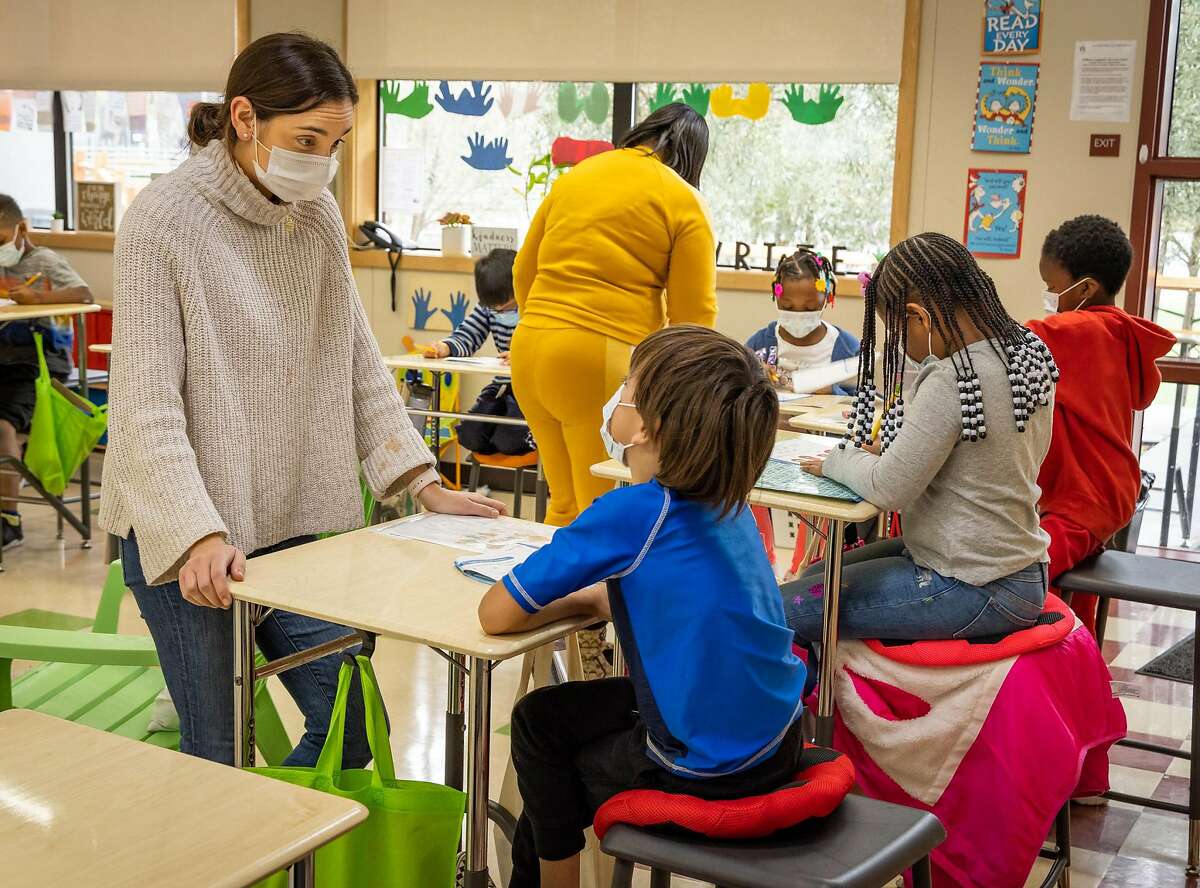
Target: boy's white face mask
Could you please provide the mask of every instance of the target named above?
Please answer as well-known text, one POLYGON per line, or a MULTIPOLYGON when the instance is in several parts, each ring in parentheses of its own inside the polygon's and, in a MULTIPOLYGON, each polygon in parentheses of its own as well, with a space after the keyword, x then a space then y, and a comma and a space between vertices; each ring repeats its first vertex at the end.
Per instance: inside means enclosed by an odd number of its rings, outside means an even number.
MULTIPOLYGON (((1051 315, 1059 312, 1060 298, 1090 278, 1085 277, 1058 293, 1048 290, 1044 290, 1042 294, 1043 307, 1046 315, 1051 315)), ((1086 304, 1087 298, 1073 309, 1078 310, 1086 304)))
POLYGON ((618 406, 626 406, 632 408, 636 408, 635 404, 621 400, 624 390, 623 384, 612 396, 602 409, 602 421, 600 432, 606 451, 611 458, 625 465, 625 450, 637 445, 632 443, 628 444, 616 441, 610 428, 613 415, 618 406))

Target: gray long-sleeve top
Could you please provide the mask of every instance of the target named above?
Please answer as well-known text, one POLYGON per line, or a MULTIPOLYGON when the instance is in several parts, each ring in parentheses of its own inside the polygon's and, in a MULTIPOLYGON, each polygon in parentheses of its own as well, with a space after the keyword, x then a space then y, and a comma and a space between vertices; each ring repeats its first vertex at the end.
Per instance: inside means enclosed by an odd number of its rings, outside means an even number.
POLYGON ((844 484, 881 509, 903 512, 904 540, 916 564, 978 587, 1047 559, 1048 537, 1040 527, 1037 506, 1041 493, 1036 480, 1051 439, 1053 404, 1039 407, 1023 433, 1017 431, 1013 415, 1013 403, 1006 366, 988 340, 967 347, 980 380, 988 435, 979 442, 961 441, 961 416, 955 371, 950 359, 928 361, 905 396, 905 413, 900 433, 881 457, 849 446, 833 450, 824 465, 824 474, 844 484))

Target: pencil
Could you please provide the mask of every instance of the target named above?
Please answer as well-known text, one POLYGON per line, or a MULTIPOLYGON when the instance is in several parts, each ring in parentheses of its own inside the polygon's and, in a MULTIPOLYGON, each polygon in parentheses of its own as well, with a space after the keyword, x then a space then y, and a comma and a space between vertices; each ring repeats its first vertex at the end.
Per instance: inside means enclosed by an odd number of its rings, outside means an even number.
POLYGON ((24 285, 27 286, 31 285, 43 276, 43 272, 37 272, 32 275, 25 281, 24 285))

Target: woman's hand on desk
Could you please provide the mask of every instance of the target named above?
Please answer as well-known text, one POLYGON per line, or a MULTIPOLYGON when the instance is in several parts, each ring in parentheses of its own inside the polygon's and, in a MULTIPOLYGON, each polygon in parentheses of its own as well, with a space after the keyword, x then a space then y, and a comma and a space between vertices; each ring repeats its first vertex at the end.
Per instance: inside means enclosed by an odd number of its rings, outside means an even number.
POLYGON ((508 514, 505 505, 501 502, 477 493, 462 491, 450 491, 435 483, 428 486, 421 490, 417 497, 423 507, 432 512, 447 514, 468 515, 493 518, 508 514))
POLYGON ((183 598, 190 603, 199 606, 227 609, 231 606, 232 598, 229 589, 229 577, 239 582, 245 578, 246 557, 240 550, 226 543, 219 534, 211 534, 194 543, 189 550, 187 560, 180 571, 178 580, 183 598))

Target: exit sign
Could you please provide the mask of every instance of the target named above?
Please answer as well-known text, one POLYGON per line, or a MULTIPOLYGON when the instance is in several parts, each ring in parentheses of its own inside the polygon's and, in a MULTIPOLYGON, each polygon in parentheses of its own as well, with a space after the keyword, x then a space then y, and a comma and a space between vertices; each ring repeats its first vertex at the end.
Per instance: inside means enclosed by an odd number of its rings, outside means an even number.
POLYGON ((1091 134, 1090 139, 1089 156, 1106 157, 1119 157, 1121 137, 1119 134, 1091 134))

